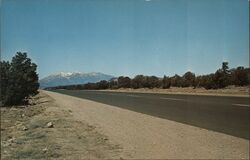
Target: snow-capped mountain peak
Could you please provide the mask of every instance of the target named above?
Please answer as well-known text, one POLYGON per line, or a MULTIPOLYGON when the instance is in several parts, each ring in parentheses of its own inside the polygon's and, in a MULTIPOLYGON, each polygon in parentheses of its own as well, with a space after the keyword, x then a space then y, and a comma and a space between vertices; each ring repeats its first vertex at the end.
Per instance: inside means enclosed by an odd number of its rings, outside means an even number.
POLYGON ((86 73, 76 72, 62 72, 54 74, 53 74, 46 77, 40 80, 39 79, 40 87, 41 88, 43 88, 56 86, 71 85, 78 84, 93 83, 103 80, 109 80, 114 77, 113 76, 97 72, 86 73))
POLYGON ((75 74, 81 74, 81 72, 60 72, 59 75, 63 77, 69 77, 75 74))

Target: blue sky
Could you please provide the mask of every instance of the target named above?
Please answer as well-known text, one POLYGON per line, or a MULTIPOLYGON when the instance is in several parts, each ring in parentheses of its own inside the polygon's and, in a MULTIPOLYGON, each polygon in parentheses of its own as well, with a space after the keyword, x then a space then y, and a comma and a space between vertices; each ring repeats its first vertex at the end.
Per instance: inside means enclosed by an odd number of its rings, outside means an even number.
POLYGON ((243 66, 249 66, 249 4, 248 0, 1 0, 1 55, 3 60, 10 60, 13 55, 18 51, 26 51, 31 58, 38 66, 38 70, 40 78, 44 77, 52 73, 64 71, 101 72, 117 76, 122 75, 133 76, 140 74, 161 76, 165 75, 172 75, 176 73, 181 75, 189 70, 198 74, 209 73, 213 72, 221 66, 222 61, 228 61, 230 67, 243 66))

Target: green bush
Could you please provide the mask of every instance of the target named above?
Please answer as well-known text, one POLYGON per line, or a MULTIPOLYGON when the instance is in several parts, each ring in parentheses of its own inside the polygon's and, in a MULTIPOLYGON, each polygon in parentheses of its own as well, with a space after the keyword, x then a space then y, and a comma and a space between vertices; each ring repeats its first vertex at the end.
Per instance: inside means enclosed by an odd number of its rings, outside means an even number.
POLYGON ((38 81, 38 75, 36 72, 37 66, 36 64, 31 62, 31 59, 27 57, 27 53, 25 53, 17 52, 17 53, 12 59, 11 63, 3 61, 1 61, 1 68, 0 66, 1 72, 1 104, 4 105, 14 105, 22 103, 27 98, 38 93, 39 84, 38 81))

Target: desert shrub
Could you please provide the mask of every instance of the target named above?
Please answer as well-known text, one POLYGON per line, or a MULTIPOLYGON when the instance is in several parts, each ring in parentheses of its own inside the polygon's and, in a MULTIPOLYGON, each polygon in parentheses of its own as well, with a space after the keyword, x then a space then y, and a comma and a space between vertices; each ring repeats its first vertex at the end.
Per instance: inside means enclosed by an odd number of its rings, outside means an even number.
POLYGON ((170 88, 171 84, 171 79, 169 77, 165 76, 164 76, 162 80, 162 87, 163 89, 167 89, 170 88))
POLYGON ((146 76, 146 85, 143 87, 152 88, 159 88, 161 86, 161 82, 158 77, 154 76, 146 76))
POLYGON ((181 87, 182 85, 182 77, 177 74, 176 74, 172 77, 171 78, 171 86, 177 87, 181 87))
POLYGON ((182 77, 182 82, 181 86, 184 87, 196 86, 195 85, 195 74, 189 71, 185 73, 182 77))
POLYGON ((118 79, 114 78, 113 78, 107 83, 109 84, 108 88, 113 89, 118 89, 118 79))
POLYGON ((232 74, 231 83, 237 85, 237 86, 241 86, 248 85, 249 83, 249 69, 243 68, 245 67, 239 66, 241 67, 238 67, 230 72, 232 72, 232 74))
POLYGON ((131 79, 129 77, 125 77, 122 76, 118 77, 118 88, 130 88, 131 84, 131 79))
POLYGON ((145 76, 141 75, 136 75, 132 80, 131 84, 132 88, 136 89, 141 88, 143 88, 146 80, 145 76))
POLYGON ((99 81, 101 82, 97 82, 98 89, 108 89, 109 85, 108 81, 104 80, 99 81))

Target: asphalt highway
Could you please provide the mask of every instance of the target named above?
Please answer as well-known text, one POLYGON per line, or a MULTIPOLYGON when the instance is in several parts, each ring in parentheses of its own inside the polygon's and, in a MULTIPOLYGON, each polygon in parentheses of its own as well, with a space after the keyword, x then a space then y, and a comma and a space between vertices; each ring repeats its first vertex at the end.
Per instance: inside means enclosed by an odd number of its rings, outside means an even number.
POLYGON ((208 96, 186 95, 162 94, 140 93, 133 93, 100 91, 78 90, 56 90, 56 92, 90 100, 138 112, 174 121, 190 125, 196 126, 201 128, 215 131, 238 137, 246 139, 249 139, 250 116, 250 112, 249 97, 240 97, 218 96, 208 96))

